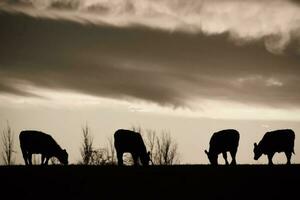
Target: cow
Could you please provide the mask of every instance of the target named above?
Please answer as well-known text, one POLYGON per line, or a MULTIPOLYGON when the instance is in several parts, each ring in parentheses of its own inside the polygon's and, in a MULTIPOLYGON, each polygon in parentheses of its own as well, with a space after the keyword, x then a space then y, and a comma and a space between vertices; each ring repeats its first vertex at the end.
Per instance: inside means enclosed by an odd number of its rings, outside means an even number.
POLYGON ((144 142, 140 133, 129 130, 119 129, 114 134, 114 143, 117 155, 118 163, 119 166, 123 165, 123 154, 126 152, 131 153, 132 157, 134 161, 134 165, 137 166, 138 164, 138 160, 139 158, 143 166, 145 166, 149 165, 150 157, 150 152, 147 152, 144 142))
POLYGON ((41 154, 41 165, 48 165, 48 162, 51 157, 57 157, 61 164, 67 165, 68 163, 68 154, 66 150, 61 148, 51 136, 45 133, 39 131, 31 130, 25 130, 20 132, 19 137, 20 145, 22 153, 25 163, 25 165, 32 165, 32 154, 41 154))
POLYGON ((281 129, 283 130, 278 130, 272 131, 265 133, 265 134, 259 143, 260 144, 254 143, 254 151, 253 149, 254 155, 254 160, 258 160, 261 156, 263 154, 267 155, 268 159, 268 163, 269 165, 273 165, 272 159, 275 153, 278 152, 284 152, 287 158, 287 163, 285 164, 290 164, 291 162, 291 157, 293 152, 294 154, 294 146, 295 134, 293 130, 289 129, 281 129))
POLYGON ((207 155, 209 160, 212 165, 218 165, 218 156, 221 152, 222 154, 226 164, 227 165, 229 164, 227 158, 227 151, 229 151, 231 155, 232 158, 231 165, 236 165, 236 154, 238 149, 239 141, 240 136, 238 131, 233 129, 225 129, 227 130, 222 130, 213 134, 210 140, 210 144, 209 151, 205 150, 205 152, 207 155))

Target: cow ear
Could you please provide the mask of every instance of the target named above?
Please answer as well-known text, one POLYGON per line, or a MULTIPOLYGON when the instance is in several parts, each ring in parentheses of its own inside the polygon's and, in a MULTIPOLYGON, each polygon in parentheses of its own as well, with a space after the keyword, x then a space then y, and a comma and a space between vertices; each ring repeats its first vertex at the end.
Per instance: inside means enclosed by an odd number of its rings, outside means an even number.
POLYGON ((208 155, 208 151, 207 150, 203 151, 208 155))
POLYGON ((257 143, 254 143, 254 147, 257 147, 257 143))

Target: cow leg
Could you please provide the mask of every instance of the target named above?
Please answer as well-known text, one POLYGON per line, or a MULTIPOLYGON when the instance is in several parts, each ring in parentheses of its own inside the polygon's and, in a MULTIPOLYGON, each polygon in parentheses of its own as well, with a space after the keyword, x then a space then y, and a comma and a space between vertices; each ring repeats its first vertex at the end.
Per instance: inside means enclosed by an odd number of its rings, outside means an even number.
POLYGON ((43 153, 41 156, 41 165, 43 165, 45 160, 45 155, 43 153))
POLYGON ((29 165, 32 165, 32 153, 28 153, 27 156, 27 160, 28 158, 29 165))
POLYGON ((117 153, 118 165, 121 166, 123 165, 123 153, 117 153))
POLYGON ((25 163, 25 165, 29 165, 29 160, 27 155, 25 159, 24 157, 25 163))
POLYGON ((46 159, 44 164, 47 165, 48 165, 48 162, 50 157, 46 156, 46 159))
POLYGON ((231 156, 232 158, 231 165, 236 165, 236 155, 237 151, 236 150, 234 151, 230 151, 231 156))
POLYGON ((272 165, 273 165, 272 159, 274 155, 274 153, 271 153, 267 155, 268 157, 268 159, 269 163, 267 164, 272 165))
POLYGON ((287 165, 291 164, 291 160, 292 152, 285 152, 287 159, 287 165))
POLYGON ((131 154, 134 162, 134 166, 138 166, 138 155, 134 153, 131 154))
POLYGON ((225 164, 228 165, 229 164, 227 158, 227 152, 222 152, 223 157, 225 161, 225 164))
POLYGON ((25 165, 26 165, 30 164, 28 162, 28 156, 26 151, 22 150, 23 160, 24 158, 25 165))

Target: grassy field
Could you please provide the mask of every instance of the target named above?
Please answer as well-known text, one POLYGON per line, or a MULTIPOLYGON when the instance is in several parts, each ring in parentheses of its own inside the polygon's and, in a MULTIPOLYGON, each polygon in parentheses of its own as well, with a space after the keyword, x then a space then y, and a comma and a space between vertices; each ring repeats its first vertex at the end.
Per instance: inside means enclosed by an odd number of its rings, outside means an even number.
POLYGON ((28 167, 24 166, 0 167, 0 178, 1 186, 0 191, 12 197, 23 197, 26 199, 112 199, 120 198, 133 199, 241 199, 299 199, 300 189, 300 165, 293 165, 289 166, 281 165, 276 166, 256 165, 220 166, 214 167, 207 165, 189 165, 167 166, 131 167, 105 166, 75 166, 36 166, 28 167))

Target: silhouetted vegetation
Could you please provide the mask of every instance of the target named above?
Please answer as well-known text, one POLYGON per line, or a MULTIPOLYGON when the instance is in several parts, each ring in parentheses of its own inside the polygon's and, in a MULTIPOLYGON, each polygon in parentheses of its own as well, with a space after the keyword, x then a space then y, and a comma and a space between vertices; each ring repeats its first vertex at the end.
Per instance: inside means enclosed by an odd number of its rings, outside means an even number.
POLYGON ((153 159, 155 164, 166 165, 180 164, 179 163, 179 159, 178 146, 177 144, 171 136, 169 132, 162 132, 160 136, 156 138, 156 146, 154 147, 155 151, 154 152, 153 159))
POLYGON ((106 140, 108 141, 108 145, 105 147, 99 148, 97 149, 93 149, 92 152, 89 164, 92 165, 115 165, 116 163, 115 155, 115 151, 111 137, 106 140))
POLYGON ((8 122, 7 121, 7 126, 2 132, 1 143, 2 141, 2 154, 1 156, 3 161, 5 165, 13 165, 15 161, 15 159, 13 155, 16 152, 14 148, 15 143, 14 142, 14 134, 8 122))
POLYGON ((82 138, 83 140, 82 145, 80 150, 82 158, 82 161, 79 162, 79 164, 90 165, 116 165, 115 150, 113 143, 112 137, 108 138, 107 141, 107 146, 98 148, 95 148, 93 142, 93 136, 89 127, 87 123, 82 129, 82 138))
POLYGON ((56 157, 52 157, 51 159, 50 157, 50 162, 52 165, 56 165, 60 164, 58 159, 56 157))
POLYGON ((82 134, 83 140, 81 149, 80 149, 82 160, 81 164, 85 164, 86 165, 90 164, 92 157, 93 151, 93 140, 92 136, 90 132, 90 129, 87 124, 82 128, 82 134))
POLYGON ((107 146, 103 148, 100 148, 100 149, 102 152, 103 156, 102 161, 103 159, 102 165, 116 165, 116 154, 114 146, 113 137, 109 137, 108 139, 107 137, 107 146))
POLYGON ((170 132, 166 131, 162 131, 159 136, 156 131, 157 130, 149 129, 145 130, 145 133, 142 128, 138 126, 134 126, 136 127, 132 127, 132 130, 137 131, 141 133, 145 139, 146 146, 150 153, 150 157, 154 165, 168 165, 179 164, 180 162, 179 156, 178 145, 176 141, 171 136, 170 132))

